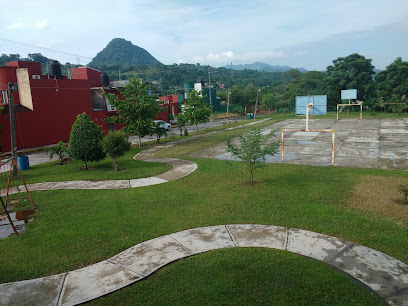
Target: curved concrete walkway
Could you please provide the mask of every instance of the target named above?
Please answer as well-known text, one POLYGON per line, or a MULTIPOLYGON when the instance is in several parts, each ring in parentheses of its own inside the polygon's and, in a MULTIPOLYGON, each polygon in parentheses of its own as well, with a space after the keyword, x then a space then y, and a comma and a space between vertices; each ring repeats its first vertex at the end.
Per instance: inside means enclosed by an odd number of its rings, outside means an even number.
MULTIPOLYGON (((151 177, 127 180, 116 180, 94 181, 84 181, 86 180, 76 181, 46 182, 43 183, 27 184, 29 191, 39 191, 63 189, 120 189, 142 187, 164 183, 181 178, 190 174, 195 171, 198 167, 196 163, 190 161, 173 158, 153 159, 155 158, 147 159, 142 156, 137 155, 133 158, 149 162, 157 162, 166 163, 172 166, 172 169, 162 174, 151 177)), ((10 189, 9 194, 13 194, 23 192, 25 192, 24 184, 10 189)), ((5 195, 5 191, 1 189, 0 194, 1 196, 5 195)))
POLYGON ((41 278, 10 283, 0 284, 0 305, 18 305, 22 304, 39 305, 76 305, 99 297, 117 290, 145 278, 160 268, 176 260, 212 250, 221 248, 244 247, 261 247, 285 250, 324 262, 348 274, 369 287, 390 305, 408 305, 408 266, 400 261, 378 251, 342 239, 304 230, 270 225, 237 224, 214 226, 185 230, 140 243, 108 259, 84 268, 56 275, 41 278))

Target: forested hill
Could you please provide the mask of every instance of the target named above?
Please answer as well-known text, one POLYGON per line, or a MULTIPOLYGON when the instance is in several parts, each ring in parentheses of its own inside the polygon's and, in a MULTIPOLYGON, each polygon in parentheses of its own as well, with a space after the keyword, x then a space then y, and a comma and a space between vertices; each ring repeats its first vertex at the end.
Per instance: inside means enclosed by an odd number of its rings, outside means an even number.
POLYGON ((98 53, 88 65, 88 66, 115 65, 151 65, 160 64, 160 62, 149 53, 149 52, 142 48, 134 45, 129 41, 122 38, 113 38, 103 50, 98 53))
MULTIPOLYGON (((227 65, 223 67, 226 68, 231 68, 235 70, 244 70, 246 69, 251 70, 255 70, 265 72, 285 72, 290 70, 295 68, 290 67, 290 66, 285 65, 285 66, 276 65, 272 65, 264 63, 259 62, 255 62, 251 64, 235 65, 227 65)), ((296 68, 294 69, 296 69, 303 73, 307 72, 307 70, 303 68, 296 68)))

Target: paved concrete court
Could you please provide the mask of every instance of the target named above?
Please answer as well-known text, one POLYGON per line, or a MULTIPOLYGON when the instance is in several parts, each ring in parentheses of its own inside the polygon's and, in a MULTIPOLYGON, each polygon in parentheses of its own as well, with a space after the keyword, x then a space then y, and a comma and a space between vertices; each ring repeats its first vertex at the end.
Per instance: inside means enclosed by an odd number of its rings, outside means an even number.
POLYGON ((162 267, 176 260, 204 252, 222 248, 245 247, 263 247, 284 250, 324 262, 348 274, 367 286, 387 303, 391 305, 408 305, 408 266, 402 262, 378 251, 338 238, 304 230, 270 225, 246 224, 232 224, 190 229, 174 233, 143 242, 128 249, 104 261, 76 270, 56 275, 36 279, 10 283, 0 284, 0 305, 76 305, 99 297, 129 285, 146 277, 162 267))
MULTIPOLYGON (((309 119, 309 129, 335 129, 335 166, 342 166, 368 168, 395 169, 408 170, 408 118, 399 118, 395 119, 340 119, 338 123, 333 119, 309 119)), ((284 155, 285 163, 326 166, 331 164, 331 146, 332 132, 285 132, 284 145, 284 155)), ((265 128, 265 132, 277 129, 276 137, 280 139, 282 129, 305 129, 305 119, 289 119, 271 125, 265 128)), ((202 153, 218 159, 231 159, 231 156, 225 153, 225 147, 219 146, 202 153)), ((269 156, 266 161, 272 163, 281 163, 281 148, 275 156, 269 156)))

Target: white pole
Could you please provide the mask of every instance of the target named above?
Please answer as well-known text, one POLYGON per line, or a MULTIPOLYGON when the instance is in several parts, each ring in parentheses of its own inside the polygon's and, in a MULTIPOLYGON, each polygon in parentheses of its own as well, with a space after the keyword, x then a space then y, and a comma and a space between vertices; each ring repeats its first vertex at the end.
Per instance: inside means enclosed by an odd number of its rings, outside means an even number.
POLYGON ((229 99, 231 92, 228 92, 227 107, 227 117, 229 117, 229 99))
POLYGON ((282 129, 282 133, 281 140, 282 144, 281 149, 282 153, 281 151, 282 157, 282 163, 284 163, 284 129, 282 129))
POLYGON ((334 160, 335 148, 335 130, 332 130, 332 164, 334 164, 334 160))
POLYGON ((257 105, 258 105, 259 91, 260 93, 261 89, 258 89, 257 92, 256 102, 255 106, 254 115, 254 120, 256 117, 257 105))

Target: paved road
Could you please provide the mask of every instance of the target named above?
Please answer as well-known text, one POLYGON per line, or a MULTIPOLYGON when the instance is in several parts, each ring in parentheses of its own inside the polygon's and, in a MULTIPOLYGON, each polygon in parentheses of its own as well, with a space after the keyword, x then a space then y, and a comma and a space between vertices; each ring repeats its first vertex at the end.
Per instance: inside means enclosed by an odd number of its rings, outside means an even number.
MULTIPOLYGON (((50 161, 50 158, 45 154, 43 150, 31 152, 26 154, 29 155, 29 165, 35 165, 43 163, 50 161)), ((200 130, 217 126, 221 125, 225 122, 233 122, 236 120, 242 120, 247 119, 244 117, 237 117, 229 119, 214 120, 210 122, 203 124, 198 124, 198 129, 200 130)), ((142 143, 154 140, 156 139, 156 134, 142 138, 142 143)), ((128 140, 133 144, 138 144, 138 136, 131 136, 128 140)), ((168 135, 169 137, 173 132, 175 135, 179 135, 179 131, 177 127, 172 129, 168 135)), ((0 173, 8 171, 9 169, 8 165, 0 167, 0 173)), ((195 126, 189 126, 187 129, 189 133, 195 133, 195 126)), ((52 160, 57 160, 58 156, 55 155, 52 160)), ((0 163, 6 159, 4 158, 0 160, 0 163)))
MULTIPOLYGON (((207 123, 201 124, 198 125, 198 130, 201 130, 218 126, 225 124, 231 123, 237 120, 239 121, 244 120, 247 118, 245 117, 236 117, 228 119, 213 120, 207 123)), ((147 136, 142 138, 141 141, 143 143, 148 142, 154 140, 156 140, 156 134, 151 135, 153 136, 147 136)), ((180 133, 178 128, 176 127, 172 127, 171 131, 167 132, 167 137, 173 135, 171 134, 178 135, 180 133)), ((130 136, 129 139, 132 144, 137 145, 138 143, 138 136, 130 136)), ((188 126, 187 129, 189 133, 195 133, 196 131, 196 127, 194 126, 188 126)))

